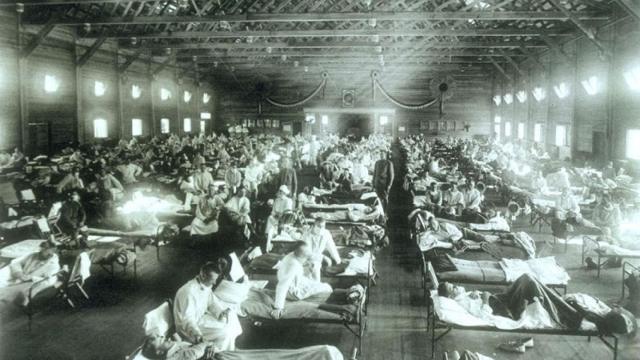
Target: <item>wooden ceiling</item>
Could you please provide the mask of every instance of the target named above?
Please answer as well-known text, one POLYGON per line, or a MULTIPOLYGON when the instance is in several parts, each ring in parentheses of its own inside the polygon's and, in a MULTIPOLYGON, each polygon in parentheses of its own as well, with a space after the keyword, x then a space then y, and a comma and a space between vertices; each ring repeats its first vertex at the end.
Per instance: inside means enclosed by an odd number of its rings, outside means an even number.
POLYGON ((154 0, 144 1, 108 0, 22 0, 25 8, 22 18, 25 25, 44 25, 35 40, 41 39, 56 26, 76 27, 78 37, 87 39, 96 50, 108 39, 115 39, 124 55, 123 66, 137 58, 153 57, 160 64, 173 63, 229 85, 254 82, 265 77, 273 79, 308 78, 327 70, 330 74, 352 73, 402 73, 405 82, 415 74, 484 75, 496 71, 507 74, 509 68, 517 69, 520 62, 548 49, 560 50, 561 44, 577 36, 588 36, 606 57, 608 50, 597 34, 597 28, 638 10, 631 0, 445 0, 154 0))

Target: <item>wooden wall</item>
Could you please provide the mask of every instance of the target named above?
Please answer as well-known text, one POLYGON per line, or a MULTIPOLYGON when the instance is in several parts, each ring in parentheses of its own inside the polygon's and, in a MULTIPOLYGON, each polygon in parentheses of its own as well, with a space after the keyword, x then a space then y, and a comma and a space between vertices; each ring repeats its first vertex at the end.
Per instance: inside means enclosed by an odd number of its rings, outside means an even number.
MULTIPOLYGON (((457 131, 449 130, 441 133, 460 136, 465 135, 490 133, 490 110, 491 78, 486 76, 457 76, 448 80, 451 86, 444 108, 444 114, 441 118, 437 104, 422 110, 407 110, 392 104, 378 90, 374 101, 369 70, 364 69, 352 72, 340 71, 328 71, 329 77, 324 91, 304 105, 288 109, 279 108, 267 103, 262 104, 262 117, 277 119, 281 121, 303 122, 305 117, 304 108, 327 108, 335 110, 342 109, 342 91, 350 89, 355 90, 355 103, 353 107, 366 109, 379 108, 395 110, 394 123, 387 128, 391 132, 393 126, 396 130, 404 128, 405 133, 399 132, 399 136, 410 133, 427 132, 431 123, 456 122, 457 131), (464 123, 470 124, 470 133, 462 131, 464 123)), ((436 76, 425 68, 424 72, 420 71, 406 74, 399 72, 380 73, 380 81, 390 95, 405 103, 411 104, 422 103, 439 95, 437 86, 441 81, 431 80, 436 76)), ((241 123, 244 118, 258 118, 258 102, 251 84, 246 86, 246 90, 225 92, 220 98, 220 122, 221 130, 228 126, 241 123)), ((262 79, 268 82, 272 98, 284 103, 290 103, 302 98, 311 93, 320 82, 321 78, 320 73, 309 73, 283 78, 280 74, 262 79)), ((317 121, 313 131, 321 132, 320 114, 317 114, 317 121)), ((438 80, 450 74, 444 71, 438 75, 438 80)), ((336 115, 330 115, 330 122, 338 121, 336 115)), ((334 127, 330 123, 329 130, 334 127)))
POLYGON ((517 122, 523 121, 526 125, 525 140, 532 141, 534 124, 540 122, 544 127, 546 149, 556 154, 558 149, 554 146, 556 125, 563 124, 569 127, 569 146, 573 158, 586 159, 601 163, 609 159, 625 159, 626 131, 631 128, 640 128, 640 92, 631 90, 624 79, 624 72, 634 67, 640 67, 640 61, 637 55, 640 51, 640 24, 632 19, 628 19, 599 30, 598 38, 610 48, 612 55, 608 58, 602 57, 599 50, 591 41, 584 37, 565 44, 562 48, 564 56, 555 51, 550 51, 539 57, 539 61, 528 60, 519 66, 524 74, 511 67, 507 71, 514 81, 509 81, 501 74, 496 74, 494 95, 514 94, 514 101, 510 106, 504 103, 498 106, 491 102, 491 116, 501 116, 503 132, 505 121, 511 121, 513 129, 512 138, 516 137, 517 122), (598 93, 591 95, 587 93, 581 82, 593 76, 597 77, 600 87, 598 93), (568 85, 571 93, 566 98, 560 99, 554 92, 553 86, 565 81, 568 85), (536 101, 530 92, 536 87, 542 87, 548 93, 544 101, 536 101), (528 91, 527 103, 519 103, 515 96, 518 90, 528 91), (603 149, 598 148, 598 139, 604 139, 603 149))
MULTIPOLYGON (((1 10, 0 18, 0 95, 4 101, 0 102, 0 150, 20 146, 29 154, 54 152, 70 144, 103 141, 94 138, 94 119, 107 119, 109 139, 131 138, 131 118, 138 118, 143 120, 143 135, 159 134, 161 118, 165 117, 171 119, 171 133, 183 134, 183 118, 191 117, 192 121, 192 133, 199 133, 200 112, 211 112, 213 120, 207 120, 207 130, 211 131, 216 118, 214 110, 216 101, 213 86, 203 83, 199 86, 192 78, 173 67, 167 67, 152 78, 151 74, 164 59, 158 58, 152 65, 147 59, 134 61, 121 77, 116 66, 125 62, 123 54, 118 60, 116 43, 106 41, 85 65, 79 67, 76 62, 93 42, 75 39, 73 29, 68 27, 56 27, 28 58, 22 61, 23 122, 20 113, 16 16, 12 11, 1 10), (54 75, 60 82, 60 88, 54 93, 46 93, 44 89, 44 75, 54 75), (106 93, 99 97, 94 94, 95 80, 106 84, 106 93), (160 90, 163 86, 172 92, 172 98, 166 101, 160 101, 160 90), (140 86, 143 95, 138 99, 132 99, 131 88, 134 84, 140 86), (193 94, 189 103, 183 102, 183 93, 186 89, 193 94), (212 98, 207 105, 202 103, 202 92, 207 92, 212 98)), ((39 30, 38 26, 23 27, 23 48, 39 30)))

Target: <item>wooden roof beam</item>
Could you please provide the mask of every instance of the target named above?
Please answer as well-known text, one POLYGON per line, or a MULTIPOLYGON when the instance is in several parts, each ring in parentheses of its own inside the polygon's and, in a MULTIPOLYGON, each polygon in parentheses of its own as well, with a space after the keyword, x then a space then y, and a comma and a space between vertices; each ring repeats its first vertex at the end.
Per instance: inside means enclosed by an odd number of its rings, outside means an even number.
POLYGON ((20 54, 21 58, 27 58, 45 39, 51 32, 55 27, 55 21, 52 17, 40 30, 30 42, 30 43, 25 46, 22 50, 20 54))
POLYGON ((636 20, 640 20, 640 1, 638 0, 616 0, 617 3, 628 13, 636 18, 636 20))
POLYGON ((131 32, 109 32, 104 34, 96 33, 90 33, 84 38, 97 38, 102 37, 124 39, 135 37, 139 39, 155 39, 159 38, 176 39, 201 38, 218 39, 232 39, 252 37, 270 38, 321 37, 327 38, 340 37, 370 37, 376 35, 383 37, 394 37, 398 36, 413 37, 432 37, 436 36, 449 37, 465 36, 476 37, 480 36, 493 37, 530 37, 545 36, 549 37, 558 36, 572 36, 572 34, 560 33, 543 33, 538 29, 427 29, 423 30, 407 29, 345 29, 343 30, 285 30, 263 31, 238 31, 234 32, 222 31, 168 31, 151 34, 131 32))
POLYGON ((491 62, 497 70, 510 82, 513 82, 513 78, 509 75, 503 67, 494 60, 491 57, 490 60, 491 62))
POLYGON ((478 11, 465 11, 455 12, 450 11, 446 12, 361 12, 307 13, 248 13, 221 15, 154 16, 132 17, 128 16, 87 19, 74 19, 60 20, 58 24, 63 25, 80 25, 87 23, 98 25, 152 24, 163 23, 216 23, 221 21, 234 22, 321 22, 366 21, 373 19, 377 21, 432 21, 455 20, 499 21, 528 20, 566 21, 571 19, 608 20, 610 15, 593 12, 545 11, 506 11, 500 12, 478 11))
POLYGON ((105 42, 107 38, 105 37, 101 37, 96 40, 85 52, 76 63, 78 65, 77 66, 81 67, 85 65, 90 59, 99 49, 104 43, 105 42))
POLYGON ((609 48, 602 43, 597 37, 596 31, 583 23, 580 19, 576 17, 568 10, 561 4, 559 0, 547 0, 557 8, 564 14, 568 17, 570 21, 574 23, 579 30, 583 32, 586 37, 598 48, 602 56, 607 58, 611 58, 612 54, 609 48))

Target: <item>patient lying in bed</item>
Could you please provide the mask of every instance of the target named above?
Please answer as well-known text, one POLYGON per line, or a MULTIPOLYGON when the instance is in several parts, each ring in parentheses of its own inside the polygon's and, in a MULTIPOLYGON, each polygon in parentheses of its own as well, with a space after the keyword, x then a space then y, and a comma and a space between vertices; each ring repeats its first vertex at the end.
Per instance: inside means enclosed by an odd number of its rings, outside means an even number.
POLYGON ((260 360, 268 359, 273 360, 342 360, 343 356, 338 349, 332 346, 324 345, 311 346, 298 349, 285 349, 281 350, 275 349, 242 350, 230 351, 217 351, 214 346, 208 343, 191 344, 183 341, 172 341, 159 336, 150 336, 145 340, 141 354, 144 358, 152 360, 158 359, 169 360, 260 360))
POLYGON ((476 291, 468 292, 462 287, 445 282, 438 285, 437 296, 452 299, 472 316, 498 327, 513 328, 536 328, 557 327, 575 330, 582 328, 584 320, 594 323, 602 333, 635 333, 636 325, 633 315, 622 309, 612 309, 600 301, 587 295, 581 294, 572 294, 562 297, 533 277, 523 274, 503 292, 494 294, 476 291))

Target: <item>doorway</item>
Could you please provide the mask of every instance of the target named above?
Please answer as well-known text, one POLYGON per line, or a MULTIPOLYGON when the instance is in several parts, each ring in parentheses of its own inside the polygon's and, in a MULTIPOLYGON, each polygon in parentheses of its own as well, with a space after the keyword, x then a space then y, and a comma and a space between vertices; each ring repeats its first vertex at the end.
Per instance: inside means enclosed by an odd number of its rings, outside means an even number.
POLYGON ((372 114, 340 114, 336 123, 336 133, 343 137, 351 137, 359 140, 372 134, 375 130, 372 114))

